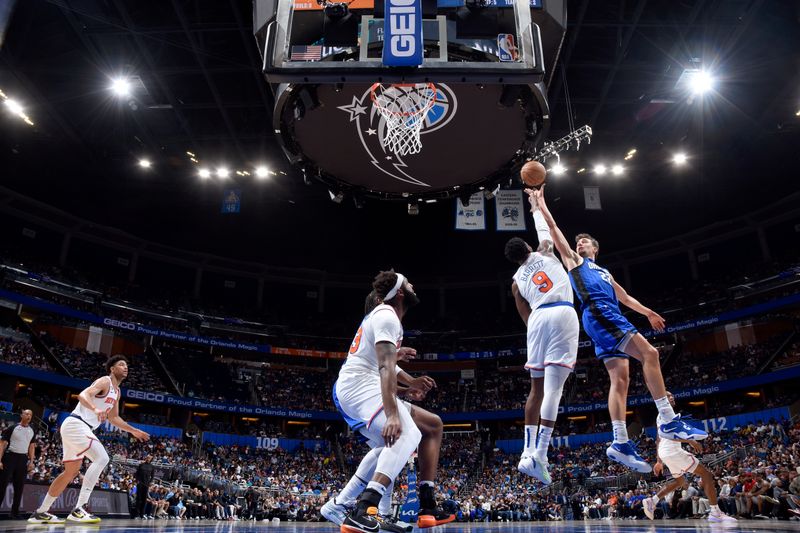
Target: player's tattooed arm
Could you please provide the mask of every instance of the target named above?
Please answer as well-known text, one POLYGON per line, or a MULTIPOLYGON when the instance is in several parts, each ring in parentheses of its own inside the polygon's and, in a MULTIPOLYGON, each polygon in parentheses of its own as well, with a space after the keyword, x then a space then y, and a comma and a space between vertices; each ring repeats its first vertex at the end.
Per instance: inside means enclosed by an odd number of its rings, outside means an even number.
POLYGON ((527 325, 529 317, 531 313, 531 309, 529 303, 524 299, 520 293, 516 282, 513 282, 511 288, 515 303, 516 308, 524 324, 527 325))
POLYGON ((583 260, 572 248, 563 233, 557 225, 545 202, 544 193, 545 184, 537 190, 528 189, 527 191, 532 202, 535 201, 545 220, 550 230, 553 239, 553 243, 561 256, 561 260, 568 271, 573 269, 581 264, 583 260))
POLYGON ((396 369, 397 357, 397 347, 391 342, 384 341, 376 343, 375 347, 379 371, 382 401, 386 420, 382 433, 386 446, 391 447, 399 437, 402 431, 397 404, 397 373, 396 369))

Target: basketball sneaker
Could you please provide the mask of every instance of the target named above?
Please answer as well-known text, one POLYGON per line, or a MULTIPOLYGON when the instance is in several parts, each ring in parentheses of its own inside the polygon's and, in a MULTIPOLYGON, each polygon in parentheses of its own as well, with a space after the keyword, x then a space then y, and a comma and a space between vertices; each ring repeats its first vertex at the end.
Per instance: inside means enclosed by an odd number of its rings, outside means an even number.
POLYGON ((445 512, 436 502, 434 491, 434 487, 429 485, 420 485, 418 489, 419 493, 420 505, 417 524, 419 528, 427 528, 442 525, 451 522, 455 520, 455 515, 445 512))
POLYGON ((624 465, 640 473, 648 473, 652 471, 652 468, 638 453, 633 442, 629 440, 627 443, 613 443, 607 448, 606 453, 608 458, 624 465))
POLYGON ((735 518, 725 514, 721 512, 712 512, 708 514, 707 520, 711 523, 734 524, 739 521, 735 518))
POLYGON ((532 456, 523 456, 518 465, 518 471, 532 477, 536 478, 546 485, 550 485, 552 483, 552 479, 549 473, 548 464, 547 462, 538 460, 532 456))
POLYGON ((654 520, 654 512, 656 508, 657 502, 655 495, 654 497, 646 498, 643 501, 643 510, 648 519, 654 520))
POLYGON ((91 514, 84 509, 83 510, 83 506, 78 506, 67 516, 67 520, 74 522, 87 523, 97 523, 101 522, 101 519, 91 514))
POLYGON ((380 525, 380 530, 390 533, 409 533, 413 530, 413 526, 404 522, 397 520, 392 517, 378 514, 376 518, 380 525))
POLYGON ((320 514, 327 520, 339 526, 341 526, 349 510, 346 506, 336 503, 336 499, 334 496, 324 504, 320 510, 320 514))
POLYGON ((698 441, 709 437, 707 432, 694 426, 687 422, 691 417, 689 416, 676 415, 672 420, 664 424, 660 424, 658 428, 658 433, 660 437, 672 440, 693 440, 698 441))
POLYGON ((65 523, 64 519, 61 519, 54 515, 48 512, 35 512, 27 519, 28 523, 37 524, 63 524, 65 523))
POLYGON ((340 527, 340 533, 378 533, 380 529, 380 524, 377 519, 378 513, 377 507, 382 495, 373 489, 366 489, 362 494, 358 501, 354 510, 347 514, 340 527))

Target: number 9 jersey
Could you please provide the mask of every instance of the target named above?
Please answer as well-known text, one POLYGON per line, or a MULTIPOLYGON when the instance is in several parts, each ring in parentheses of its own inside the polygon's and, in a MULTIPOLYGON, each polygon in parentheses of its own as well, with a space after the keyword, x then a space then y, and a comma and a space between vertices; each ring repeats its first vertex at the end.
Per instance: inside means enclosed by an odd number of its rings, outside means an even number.
POLYGON ((532 311, 528 319, 527 328, 527 346, 528 358, 525 368, 529 370, 532 377, 538 378, 544 376, 546 366, 553 365, 570 369, 574 368, 577 356, 579 331, 578 317, 573 304, 573 293, 569 278, 560 261, 554 255, 532 252, 526 262, 520 266, 513 278, 516 283, 520 294, 528 303, 532 311))
POLYGON ((542 305, 560 302, 573 303, 573 292, 568 275, 561 263, 554 255, 534 252, 529 255, 527 261, 519 267, 513 278, 517 285, 521 296, 529 303, 530 307, 534 311, 542 305))

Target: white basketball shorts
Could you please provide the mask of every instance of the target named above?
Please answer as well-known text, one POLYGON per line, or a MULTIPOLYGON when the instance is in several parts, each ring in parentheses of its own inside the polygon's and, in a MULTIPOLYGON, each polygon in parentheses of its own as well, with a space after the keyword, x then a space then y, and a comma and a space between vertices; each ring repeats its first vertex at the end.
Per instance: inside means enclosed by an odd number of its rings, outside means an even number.
POLYGON ((682 449, 675 449, 666 454, 659 453, 660 458, 667 467, 674 478, 677 478, 687 473, 693 473, 697 467, 699 463, 698 459, 692 454, 682 449))
POLYGON ((572 306, 555 306, 533 311, 529 317, 527 331, 527 346, 528 360, 525 368, 529 370, 532 377, 542 377, 546 366, 555 365, 571 369, 575 366, 578 348, 579 324, 577 314, 572 306))
MULTIPOLYGON (((384 446, 384 440, 381 434, 386 421, 379 380, 372 377, 365 379, 361 376, 349 376, 340 374, 336 387, 336 392, 341 408, 349 418, 363 422, 364 426, 359 429, 360 433, 367 439, 370 447, 384 446)), ((415 425, 410 413, 409 404, 397 398, 397 406, 402 428, 414 427, 415 425)))
POLYGON ((83 460, 85 457, 94 460, 96 452, 104 448, 90 427, 84 422, 73 417, 67 417, 61 425, 60 429, 63 451, 63 462, 69 462, 83 460))

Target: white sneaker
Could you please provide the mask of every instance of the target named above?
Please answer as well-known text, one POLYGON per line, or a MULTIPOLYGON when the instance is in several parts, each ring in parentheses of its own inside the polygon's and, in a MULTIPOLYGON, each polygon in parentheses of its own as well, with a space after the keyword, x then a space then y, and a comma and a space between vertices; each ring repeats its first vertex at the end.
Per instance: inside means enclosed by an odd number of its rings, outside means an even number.
POLYGON ((327 520, 339 526, 341 526, 348 513, 348 509, 343 505, 335 503, 335 497, 327 501, 320 510, 321 515, 327 520))
POLYGON ((738 522, 736 518, 732 517, 720 512, 721 513, 709 513, 707 520, 712 523, 724 523, 733 524, 738 522))
POLYGON ((519 472, 538 479, 544 484, 548 485, 552 483, 552 480, 548 470, 548 462, 538 460, 532 456, 522 456, 517 468, 519 472))
POLYGON ((75 508, 67 517, 68 521, 83 523, 99 523, 101 519, 91 514, 84 509, 80 506, 75 508))
POLYGON ((58 517, 48 512, 39 513, 41 512, 35 512, 27 519, 28 523, 35 524, 63 524, 66 522, 58 517))
POLYGON ((647 498, 643 500, 643 508, 644 512, 648 519, 654 520, 654 513, 656 506, 656 501, 652 498, 647 498))

